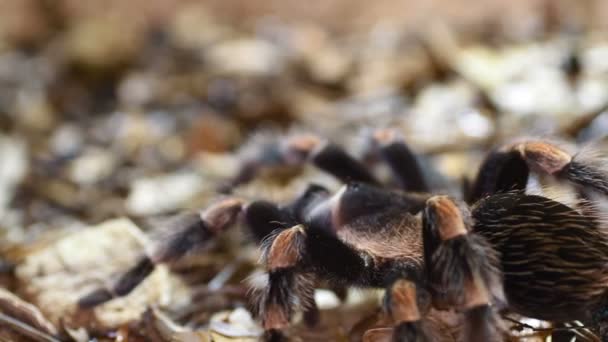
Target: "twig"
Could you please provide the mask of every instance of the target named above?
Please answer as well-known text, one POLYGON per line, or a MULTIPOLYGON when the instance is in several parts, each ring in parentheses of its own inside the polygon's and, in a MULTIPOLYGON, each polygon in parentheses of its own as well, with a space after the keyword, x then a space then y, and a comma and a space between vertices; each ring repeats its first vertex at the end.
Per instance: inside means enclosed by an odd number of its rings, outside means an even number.
POLYGON ((47 342, 60 342, 62 341, 29 325, 14 318, 4 314, 0 312, 0 322, 7 325, 12 328, 18 332, 26 335, 38 341, 47 342))
POLYGON ((571 331, 581 329, 587 329, 588 331, 587 327, 583 326, 571 327, 558 327, 542 328, 538 328, 528 324, 519 321, 515 319, 511 318, 507 316, 503 316, 504 319, 513 323, 517 324, 521 327, 530 329, 537 332, 542 332, 563 331, 571 331))
MULTIPOLYGON (((586 328, 585 329, 577 330, 573 330, 573 333, 580 337, 581 337, 594 342, 600 342, 600 340, 593 332, 586 328)), ((582 323, 578 321, 575 321, 571 323, 565 323, 565 325, 576 324, 580 327, 585 327, 582 323)))

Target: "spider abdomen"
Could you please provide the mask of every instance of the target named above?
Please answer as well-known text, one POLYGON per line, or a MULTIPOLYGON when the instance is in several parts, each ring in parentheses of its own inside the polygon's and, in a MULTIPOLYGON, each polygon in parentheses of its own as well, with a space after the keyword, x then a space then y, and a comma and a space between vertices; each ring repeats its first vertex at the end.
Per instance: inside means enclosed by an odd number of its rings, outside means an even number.
POLYGON ((473 217, 475 221, 474 231, 487 239, 500 255, 501 264, 504 280, 504 288, 510 308, 523 315, 545 320, 558 321, 587 318, 598 304, 605 294, 608 287, 608 237, 597 222, 562 204, 543 197, 514 192, 492 195, 482 201, 473 209, 473 217))

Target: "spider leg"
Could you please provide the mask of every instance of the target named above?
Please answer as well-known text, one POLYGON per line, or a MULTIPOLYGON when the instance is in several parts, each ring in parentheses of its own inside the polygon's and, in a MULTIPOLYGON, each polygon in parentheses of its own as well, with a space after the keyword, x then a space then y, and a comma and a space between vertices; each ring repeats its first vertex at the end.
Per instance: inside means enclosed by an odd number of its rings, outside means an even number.
POLYGON ((234 224, 236 220, 242 217, 250 235, 259 244, 275 230, 279 231, 297 223, 301 216, 300 212, 329 193, 327 190, 318 185, 311 185, 299 196, 293 201, 284 207, 280 207, 270 202, 261 200, 246 205, 240 200, 233 198, 228 198, 214 204, 199 214, 186 215, 177 223, 167 240, 149 255, 145 255, 139 258, 135 265, 120 276, 110 288, 100 288, 86 295, 79 300, 79 306, 83 308, 93 307, 115 298, 127 295, 153 272, 156 264, 174 262, 189 252, 203 247, 210 241, 234 224))
POLYGON ((373 136, 373 143, 375 148, 389 166, 397 179, 400 183, 403 190, 414 192, 429 192, 430 189, 424 177, 419 163, 415 155, 406 144, 403 138, 395 130, 389 129, 382 129, 376 131, 373 136))
MULTIPOLYGON (((431 300, 429 292, 425 290, 423 281, 414 282, 402 278, 395 281, 387 287, 384 304, 385 310, 393 322, 393 327, 385 327, 367 330, 362 340, 371 342, 382 341, 424 341, 445 342, 457 340, 462 323, 463 314, 451 311, 438 311, 431 308, 431 300)), ((461 341, 471 341, 466 336, 461 341)))
POLYGON ((244 210, 244 217, 247 229, 252 236, 255 242, 259 244, 274 231, 278 229, 284 229, 305 221, 304 215, 311 207, 329 197, 329 190, 319 185, 314 184, 310 184, 304 191, 288 204, 283 206, 279 206, 269 201, 261 200, 255 201, 246 206, 244 210))
POLYGON ((342 147, 312 135, 302 135, 289 138, 284 144, 282 151, 284 160, 288 163, 296 163, 310 162, 318 168, 330 174, 345 183, 356 181, 371 184, 378 185, 379 183, 363 164, 348 154, 342 147))
POLYGON ((244 217, 245 225, 249 234, 258 245, 275 230, 280 230, 295 224, 290 216, 281 208, 277 205, 271 202, 263 200, 255 201, 246 206, 244 210, 244 217))
POLYGON ((325 172, 346 183, 356 181, 370 184, 379 185, 377 180, 364 164, 350 155, 341 147, 317 136, 309 134, 301 134, 288 137, 279 144, 269 144, 262 147, 262 152, 243 161, 239 171, 236 176, 220 189, 220 192, 230 192, 232 188, 251 181, 260 170, 266 167, 293 166, 301 166, 310 163, 325 172))
POLYGON ((263 260, 267 269, 268 282, 267 286, 259 291, 259 297, 256 304, 262 321, 262 325, 266 332, 267 339, 271 340, 281 336, 281 330, 287 327, 297 304, 304 308, 311 306, 314 302, 314 298, 309 295, 314 292, 314 282, 309 278, 304 277, 298 271, 299 266, 303 263, 306 237, 303 225, 298 225, 279 232, 275 235, 268 238, 262 248, 263 252, 263 260))
POLYGON ((259 297, 257 301, 259 314, 263 327, 267 333, 267 337, 275 336, 288 326, 293 314, 296 309, 304 309, 307 323, 315 323, 318 319, 314 302, 314 288, 319 280, 326 280, 332 284, 369 286, 371 284, 378 284, 382 282, 381 275, 370 256, 360 252, 340 240, 328 230, 310 229, 306 228, 302 225, 298 225, 282 231, 268 239, 263 247, 263 260, 266 266, 268 277, 268 285, 259 292, 259 297))
POLYGON ((134 266, 125 273, 120 276, 111 289, 103 288, 97 289, 81 298, 77 304, 82 308, 91 308, 117 297, 125 296, 143 281, 154 269, 156 264, 176 261, 187 253, 206 244, 216 236, 234 224, 243 208, 243 201, 233 198, 228 198, 214 204, 199 214, 194 214, 184 218, 180 225, 162 246, 149 255, 142 256, 134 266))
POLYGON ((294 223, 287 226, 292 226, 306 221, 306 215, 313 207, 326 200, 330 197, 330 191, 326 188, 317 184, 310 184, 299 196, 290 203, 281 208, 292 218, 294 223))
MULTIPOLYGON (((419 295, 415 283, 403 279, 399 279, 389 286, 386 293, 385 303, 386 309, 395 324, 392 330, 392 341, 416 341, 420 340, 424 341, 431 340, 429 333, 422 326, 422 320, 425 314, 426 308, 419 308, 419 295)), ((429 306, 424 304, 422 306, 429 306)))
POLYGON ((440 309, 454 308, 464 312, 464 340, 476 342, 487 341, 502 341, 502 329, 493 304, 505 303, 499 267, 499 259, 497 254, 489 244, 480 236, 470 233, 471 225, 468 210, 460 207, 448 196, 434 196, 427 201, 427 207, 423 214, 423 239, 427 284, 432 297, 434 306, 440 309))
POLYGON ((486 303, 467 308, 464 312, 464 324, 462 334, 464 341, 477 342, 500 342, 505 341, 504 330, 503 324, 495 308, 490 303, 486 303))
POLYGON ((529 176, 529 170, 525 161, 517 151, 504 151, 496 149, 488 154, 480 167, 477 175, 471 187, 465 191, 465 198, 468 203, 474 203, 486 196, 491 194, 504 192, 512 190, 525 190, 529 176))
POLYGON ((584 189, 594 190, 608 197, 608 175, 605 171, 605 163, 598 157, 590 153, 579 153, 574 155, 555 145, 544 141, 526 141, 508 146, 492 151, 481 165, 480 170, 471 190, 471 195, 467 199, 469 203, 473 203, 486 195, 516 189, 525 190, 530 171, 568 181, 584 189))

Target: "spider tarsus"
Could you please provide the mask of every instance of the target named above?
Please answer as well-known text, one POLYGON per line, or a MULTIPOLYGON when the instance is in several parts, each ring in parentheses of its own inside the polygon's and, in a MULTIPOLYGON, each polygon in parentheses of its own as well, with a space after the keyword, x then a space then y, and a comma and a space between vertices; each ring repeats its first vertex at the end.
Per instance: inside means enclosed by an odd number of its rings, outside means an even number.
POLYGON ((480 305, 472 307, 465 311, 465 315, 463 331, 463 341, 472 342, 501 342, 505 340, 504 334, 505 330, 497 317, 494 309, 489 305, 480 305))
POLYGON ((267 342, 285 342, 289 340, 286 337, 280 330, 273 329, 264 332, 263 340, 267 342))
POLYGON ((113 286, 111 291, 105 288, 100 288, 93 291, 78 300, 78 306, 81 308, 91 308, 111 300, 114 298, 127 295, 129 293, 137 286, 154 270, 155 266, 152 260, 146 256, 142 256, 134 266, 125 273, 123 273, 113 286))
POLYGON ((409 342, 413 341, 418 342, 431 342, 432 340, 427 337, 422 328, 420 321, 414 321, 412 322, 402 322, 396 325, 393 329, 392 342, 409 342))
POLYGON ((268 285, 261 298, 260 315, 263 327, 265 331, 276 330, 280 330, 288 326, 292 315, 294 302, 294 278, 293 270, 281 269, 281 270, 270 272, 268 285))
POLYGON ((314 306, 303 311, 303 320, 307 327, 314 327, 318 325, 320 321, 320 312, 318 308, 317 309, 316 304, 314 306))
POLYGON ((142 256, 139 260, 128 272, 123 274, 116 283, 113 288, 116 296, 123 296, 129 293, 138 285, 154 270, 155 266, 151 259, 146 256, 142 256))
POLYGON ((99 288, 80 298, 77 303, 78 307, 82 309, 89 309, 106 302, 114 298, 114 295, 108 290, 104 288, 99 288))

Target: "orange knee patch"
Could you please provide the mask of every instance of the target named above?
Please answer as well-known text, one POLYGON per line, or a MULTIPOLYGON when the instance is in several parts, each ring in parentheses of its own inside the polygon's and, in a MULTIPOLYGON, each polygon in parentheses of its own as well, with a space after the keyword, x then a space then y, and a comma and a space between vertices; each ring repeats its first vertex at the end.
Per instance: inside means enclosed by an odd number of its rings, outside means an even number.
POLYGON ((427 202, 427 206, 435 210, 437 222, 437 227, 438 227, 441 240, 445 241, 461 235, 467 234, 467 230, 460 210, 456 204, 447 196, 432 196, 427 202))
POLYGON ((391 312, 393 320, 397 322, 412 322, 422 319, 418 308, 416 288, 412 282, 404 280, 399 280, 391 287, 391 312))
POLYGON ((571 162, 572 158, 570 154, 554 145, 548 143, 537 141, 527 142, 517 145, 515 149, 520 152, 522 156, 532 168, 536 168, 549 174, 553 174, 562 170, 565 166, 571 162))
POLYGON ((218 234, 229 226, 232 225, 241 211, 243 206, 243 201, 236 198, 227 198, 214 204, 201 213, 201 218, 207 225, 209 230, 211 230, 214 234, 218 234))
POLYGON ((283 231, 274 239, 267 256, 267 266, 269 270, 291 267, 297 264, 301 258, 301 248, 303 248, 304 231, 303 226, 299 225, 283 231))

